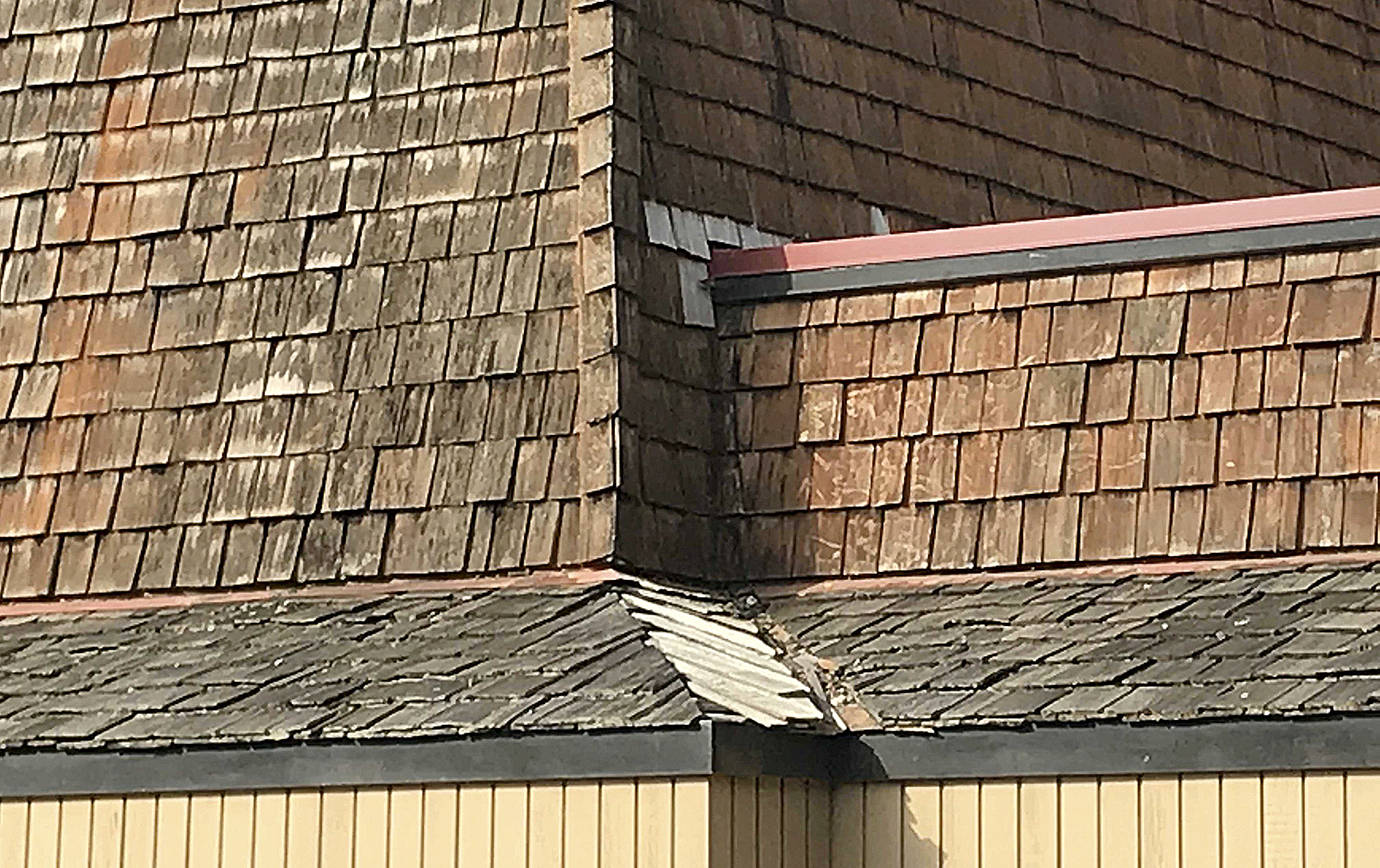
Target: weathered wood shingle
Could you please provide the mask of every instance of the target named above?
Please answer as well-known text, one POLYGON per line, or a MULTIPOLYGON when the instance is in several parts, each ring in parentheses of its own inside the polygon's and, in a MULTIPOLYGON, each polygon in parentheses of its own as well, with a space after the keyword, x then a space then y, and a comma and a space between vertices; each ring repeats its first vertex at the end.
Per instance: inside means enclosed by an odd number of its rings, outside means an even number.
POLYGON ((0 24, 0 208, 0 529, 5 597, 359 577, 402 567, 419 572, 547 565, 582 547, 560 541, 579 532, 575 490, 544 455, 573 460, 576 355, 571 150, 575 132, 566 107, 567 29, 562 9, 481 18, 476 4, 338 4, 317 0, 250 3, 82 9, 29 4, 0 24), (446 548, 391 552, 430 511, 506 499, 516 486, 532 509, 506 515, 496 536, 469 523, 449 523, 446 548), (441 480, 438 445, 472 443, 486 460, 441 480))

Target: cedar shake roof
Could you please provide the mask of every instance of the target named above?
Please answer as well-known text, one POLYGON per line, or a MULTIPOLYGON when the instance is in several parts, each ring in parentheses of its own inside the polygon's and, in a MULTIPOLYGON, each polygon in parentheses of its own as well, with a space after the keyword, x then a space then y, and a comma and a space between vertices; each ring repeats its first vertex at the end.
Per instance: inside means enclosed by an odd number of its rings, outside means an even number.
POLYGON ((1376 139, 1380 108, 1373 86, 1380 11, 1367 2, 1172 0, 965 2, 958 0, 873 0, 865 6, 820 0, 765 5, 757 0, 646 0, 639 9, 645 152, 643 190, 658 201, 757 221, 769 230, 813 238, 867 234, 869 205, 883 208, 894 231, 1371 184, 1380 171, 1376 139))
POLYGON ((217 602, 119 612, 13 617, 0 620, 0 746, 7 748, 134 748, 226 744, 266 744, 454 736, 486 733, 684 727, 712 717, 810 729, 832 727, 813 691, 766 632, 736 614, 730 601, 627 581, 582 588, 505 589, 217 602))
POLYGON ((719 500, 740 560, 735 575, 752 579, 858 576, 1242 553, 1296 552, 1374 546, 1380 526, 1380 319, 1374 293, 1380 269, 1380 191, 1369 189, 798 245, 721 254, 712 268, 738 283, 719 309, 727 379, 729 426, 719 500), (946 279, 929 270, 937 261, 951 271, 946 279), (802 276, 831 284, 791 283, 802 276))
MULTIPOLYGON (((831 573, 827 551, 799 554, 818 566, 758 569, 760 519, 787 523, 767 535, 810 536, 794 507, 772 503, 802 472, 776 454, 732 466, 744 453, 785 448, 793 394, 744 395, 735 381, 741 311, 717 313, 699 282, 712 243, 901 229, 1363 183, 1377 175, 1374 95, 1366 89, 1373 11, 1232 9, 1191 0, 1080 10, 1056 1, 996 11, 973 4, 877 0, 866 17, 838 11, 838 3, 656 2, 638 8, 544 0, 449 4, 426 0, 76 0, 0 4, 0 595, 8 599, 432 575, 482 575, 610 561, 681 577, 831 573)), ((960 287, 940 310, 861 302, 811 310, 807 326, 830 326, 827 353, 856 365, 873 323, 899 318, 881 370, 902 375, 909 333, 932 313, 990 312, 978 294, 965 311, 960 287)), ((860 447, 825 419, 844 385, 832 372, 798 404, 821 414, 825 465, 852 472, 874 457, 885 499, 910 446, 860 447)), ((860 412, 890 423, 897 383, 852 383, 860 412)), ((780 347, 770 347, 749 386, 772 384, 780 347)), ((1042 373, 1070 401, 1077 368, 1042 373)), ((1072 331, 1114 309, 1058 315, 1072 331)), ((842 513, 832 513, 817 536, 834 545, 842 513)), ((960 526, 1005 521, 948 511, 960 526)), ((1018 305, 1004 295, 998 338, 1018 305)), ((1076 302, 1102 292, 1094 279, 1076 302)))
POLYGON ((0 621, 0 747, 4 749, 137 749, 182 746, 299 744, 563 731, 652 730, 690 726, 705 720, 748 720, 769 728, 813 732, 929 731, 1106 723, 1173 723, 1376 713, 1380 706, 1380 560, 1342 561, 1075 571, 1041 576, 935 577, 764 590, 760 602, 745 589, 734 599, 621 580, 591 587, 408 592, 362 597, 279 598, 93 614, 11 617, 0 621))
POLYGON ((948 729, 1118 722, 1172 722, 1380 712, 1380 562, 1353 560, 1349 563, 1175 570, 1172 563, 1150 572, 1064 574, 1031 579, 1018 574, 971 579, 936 579, 919 586, 849 590, 846 583, 769 599, 768 611, 802 649, 838 665, 836 675, 883 729, 948 729))

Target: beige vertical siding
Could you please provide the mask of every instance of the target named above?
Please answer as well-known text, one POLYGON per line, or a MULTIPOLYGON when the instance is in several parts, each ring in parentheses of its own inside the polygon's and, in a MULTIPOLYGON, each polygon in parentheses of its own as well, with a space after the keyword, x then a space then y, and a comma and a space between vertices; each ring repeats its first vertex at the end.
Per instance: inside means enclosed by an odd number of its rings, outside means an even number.
POLYGON ((828 786, 817 782, 769 777, 754 778, 713 778, 710 785, 710 867, 715 868, 826 868, 830 863, 830 839, 832 819, 832 797, 828 786))
MULTIPOLYGON (((0 801, 0 866, 8 868, 466 868, 709 868, 711 788, 709 779, 653 780, 282 791, 224 794, 10 800, 0 801)), ((827 834, 827 796, 824 792, 823 832, 827 834)))
POLYGON ((1357 868, 1380 864, 1380 773, 1332 773, 1080 779, 828 786, 778 778, 731 778, 514 784, 0 801, 0 867, 9 868, 807 868, 1357 868))
POLYGON ((980 782, 853 785, 834 789, 831 868, 1357 868, 1380 864, 1380 773, 1334 773, 1172 776, 980 782))

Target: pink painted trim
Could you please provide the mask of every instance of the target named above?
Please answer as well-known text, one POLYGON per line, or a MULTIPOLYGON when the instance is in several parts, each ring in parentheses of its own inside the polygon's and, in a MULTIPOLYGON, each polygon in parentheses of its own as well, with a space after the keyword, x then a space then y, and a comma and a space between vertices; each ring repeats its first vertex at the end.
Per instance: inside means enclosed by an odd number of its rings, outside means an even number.
POLYGON ((1380 547, 1358 550, 1321 552, 1269 557, 1188 558, 1148 561, 1125 561, 1092 565, 961 572, 913 573, 871 577, 791 580, 758 584, 752 589, 760 596, 770 598, 858 592, 896 591, 936 586, 997 582, 1022 582, 1034 579, 1069 580, 1096 578, 1123 578, 1132 576, 1163 577, 1187 573, 1253 568, 1304 567, 1311 565, 1373 563, 1380 561, 1380 547))
POLYGON ((284 599, 350 599, 375 597, 406 593, 448 592, 469 590, 514 589, 553 587, 579 587, 620 580, 627 576, 614 570, 590 568, 565 571, 550 571, 506 576, 441 579, 401 579, 377 582, 353 582, 335 585, 283 586, 235 591, 210 589, 206 590, 126 596, 72 597, 53 600, 34 600, 0 604, 0 619, 24 616, 136 611, 186 607, 201 604, 224 604, 284 599))
POLYGON ((789 244, 777 247, 715 252, 710 265, 711 277, 742 276, 973 255, 1104 242, 1123 241, 1380 216, 1380 186, 1351 189, 1015 222, 949 229, 789 244))

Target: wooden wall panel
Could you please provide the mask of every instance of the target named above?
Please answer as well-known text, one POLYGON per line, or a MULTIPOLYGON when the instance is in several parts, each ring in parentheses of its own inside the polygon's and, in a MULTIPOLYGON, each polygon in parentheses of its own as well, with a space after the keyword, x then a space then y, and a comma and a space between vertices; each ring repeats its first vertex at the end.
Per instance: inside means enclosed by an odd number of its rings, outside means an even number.
POLYGON ((1376 169, 1380 101, 1361 84, 1375 76, 1375 51, 1357 48, 1380 27, 1375 4, 1177 0, 1125 2, 874 0, 865 5, 810 0, 771 4, 753 0, 646 0, 638 10, 644 160, 641 184, 649 198, 756 222, 765 228, 807 238, 870 232, 868 205, 884 208, 894 230, 945 223, 967 223, 1371 183, 1376 169))
POLYGON ((1287 553, 1374 545, 1380 536, 1380 449, 1380 320, 1374 317, 1380 247, 1228 258, 1121 270, 898 288, 816 299, 789 298, 721 309, 730 440, 717 477, 740 563, 726 568, 748 579, 865 576, 1186 556, 1287 553))
POLYGON ((1374 863, 1380 840, 1374 817, 1380 794, 1380 772, 1083 778, 1056 780, 855 785, 834 790, 832 868, 1123 868, 1353 868, 1374 863), (898 827, 896 807, 903 806, 898 827))
POLYGON ((774 778, 702 779, 377 788, 345 790, 18 800, 0 800, 0 864, 8 868, 493 868, 1059 868, 1284 868, 1353 868, 1373 864, 1380 840, 1373 807, 1380 802, 1380 772, 1219 775, 896 783, 828 787, 820 783, 774 778))
POLYGON ((477 574, 585 563, 608 552, 582 549, 576 403, 583 367, 575 274, 593 258, 576 252, 579 184, 570 94, 587 94, 570 70, 570 43, 594 52, 585 14, 567 26, 567 4, 478 3, 266 0, 249 9, 163 2, 116 14, 52 20, 53 2, 0 4, 0 284, 0 598, 11 599, 455 572, 477 574), (386 17, 391 35, 380 42, 343 34, 386 17), (70 62, 70 74, 45 75, 30 54, 70 62), (244 51, 202 51, 232 32, 244 51), (371 80, 369 91, 345 92, 351 69, 371 80), (440 24, 439 9, 473 24, 440 24), (126 68, 122 57, 163 58, 126 68))
MULTIPOLYGON (((171 794, 89 798, 0 800, 0 866, 8 868, 464 868, 710 868, 711 785, 708 779, 653 780, 278 791, 225 794, 171 794)), ((823 786, 791 781, 790 813, 782 814, 787 784, 775 779, 743 782, 741 802, 750 818, 775 811, 774 843, 766 846, 755 822, 744 839, 751 846, 713 865, 757 865, 756 845, 779 854, 807 839, 827 841, 829 795, 823 786), (823 828, 825 837, 807 835, 823 828)), ((828 860, 783 862, 778 855, 771 866, 825 866, 828 860)), ((735 788, 714 786, 712 792, 731 806, 735 788)))

